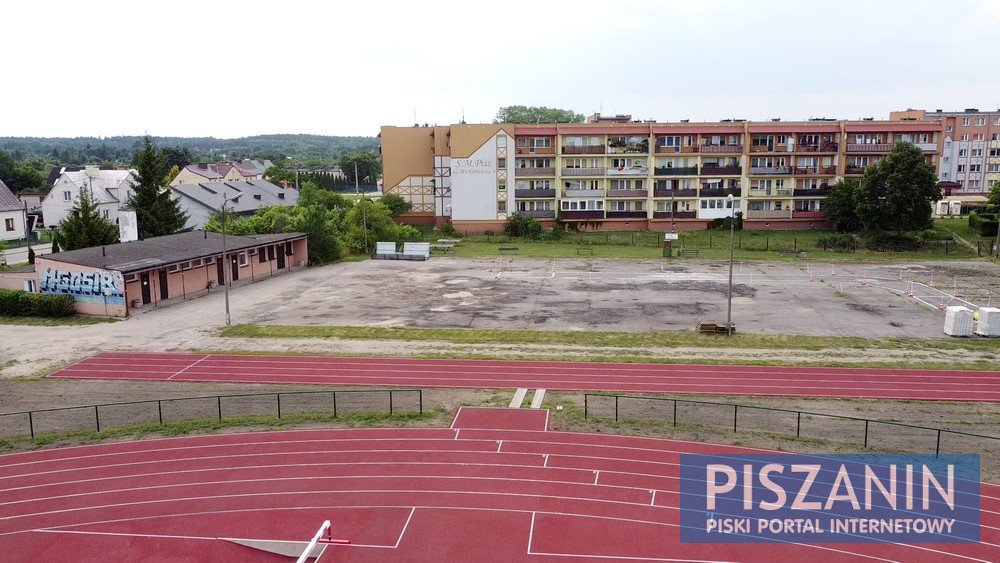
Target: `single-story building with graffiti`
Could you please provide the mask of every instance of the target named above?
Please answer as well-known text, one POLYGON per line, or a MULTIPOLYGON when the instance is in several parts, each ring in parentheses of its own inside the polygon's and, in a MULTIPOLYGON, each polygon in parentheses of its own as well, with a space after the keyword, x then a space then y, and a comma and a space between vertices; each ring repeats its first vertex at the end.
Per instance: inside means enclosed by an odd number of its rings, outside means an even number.
POLYGON ((307 235, 303 233, 287 233, 226 237, 226 251, 231 265, 224 274, 222 234, 212 232, 194 231, 141 240, 37 256, 33 270, 26 268, 0 274, 0 288, 22 289, 32 292, 73 296, 75 308, 80 314, 123 317, 142 310, 200 296, 223 287, 227 282, 234 286, 250 283, 305 266, 308 262, 307 235))

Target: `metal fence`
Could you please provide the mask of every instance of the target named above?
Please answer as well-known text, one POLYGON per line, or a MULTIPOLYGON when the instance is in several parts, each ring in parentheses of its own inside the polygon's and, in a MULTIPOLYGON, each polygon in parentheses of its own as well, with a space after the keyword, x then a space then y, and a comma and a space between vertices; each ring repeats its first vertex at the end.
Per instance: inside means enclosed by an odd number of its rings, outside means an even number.
POLYGON ((141 424, 163 424, 167 422, 214 418, 221 421, 228 417, 263 416, 275 416, 279 419, 290 414, 326 413, 336 417, 342 414, 384 412, 391 414, 402 412, 423 413, 422 389, 377 389, 373 390, 350 390, 310 391, 204 396, 108 403, 82 406, 34 410, 0 414, 0 438, 28 436, 35 440, 36 435, 92 429, 99 432, 103 429, 141 424))
POLYGON ((819 439, 859 444, 866 449, 870 445, 891 450, 919 453, 975 453, 996 458, 992 461, 1000 463, 1000 437, 889 421, 777 408, 705 401, 690 399, 589 393, 584 395, 584 418, 612 418, 617 422, 624 420, 645 420, 670 421, 675 428, 678 424, 722 427, 736 432, 743 430, 766 432, 774 435, 791 436, 802 439, 819 439))

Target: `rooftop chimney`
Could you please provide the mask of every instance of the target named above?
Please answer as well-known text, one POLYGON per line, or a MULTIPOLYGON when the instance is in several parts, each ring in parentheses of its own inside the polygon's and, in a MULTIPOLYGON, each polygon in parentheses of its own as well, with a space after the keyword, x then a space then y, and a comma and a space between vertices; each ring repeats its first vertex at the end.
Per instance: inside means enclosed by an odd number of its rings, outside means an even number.
POLYGON ((198 168, 203 169, 208 169, 208 163, 204 162, 200 162, 199 164, 198 162, 198 168))

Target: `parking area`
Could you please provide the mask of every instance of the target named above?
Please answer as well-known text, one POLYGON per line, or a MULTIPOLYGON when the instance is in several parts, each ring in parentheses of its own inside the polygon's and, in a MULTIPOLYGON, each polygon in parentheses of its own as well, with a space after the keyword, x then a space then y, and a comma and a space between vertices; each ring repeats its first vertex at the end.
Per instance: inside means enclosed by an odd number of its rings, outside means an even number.
MULTIPOLYGON (((697 322, 726 322, 728 266, 725 262, 690 261, 544 260, 516 258, 476 259, 437 257, 427 262, 371 261, 341 264, 308 271, 308 283, 288 283, 278 304, 250 314, 249 321, 263 324, 399 326, 631 331, 693 329, 697 322)), ((892 265, 785 263, 735 263, 733 281, 733 320, 739 332, 872 337, 941 337, 944 306, 958 304, 988 305, 1000 303, 1000 270, 993 263, 981 262, 892 265)))

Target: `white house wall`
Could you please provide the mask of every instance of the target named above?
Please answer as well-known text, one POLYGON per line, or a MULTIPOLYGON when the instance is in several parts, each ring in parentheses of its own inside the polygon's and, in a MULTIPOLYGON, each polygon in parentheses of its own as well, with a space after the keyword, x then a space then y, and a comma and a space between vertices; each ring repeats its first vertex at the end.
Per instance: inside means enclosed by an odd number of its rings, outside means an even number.
MULTIPOLYGON (((497 209, 498 200, 507 200, 507 211, 514 209, 513 185, 510 181, 513 177, 513 159, 506 156, 506 178, 507 188, 504 194, 498 193, 498 173, 497 166, 498 158, 497 135, 494 135, 468 158, 451 158, 451 191, 452 219, 459 221, 494 221, 506 217, 506 213, 499 213, 497 209)), ((513 139, 507 135, 507 147, 513 146, 513 139)), ((506 135, 502 130, 498 135, 506 135)))
POLYGON ((22 209, 17 211, 10 211, 0 212, 0 240, 5 241, 16 240, 25 238, 24 225, 25 217, 22 209), (8 231, 6 227, 8 219, 13 221, 13 231, 8 231))

